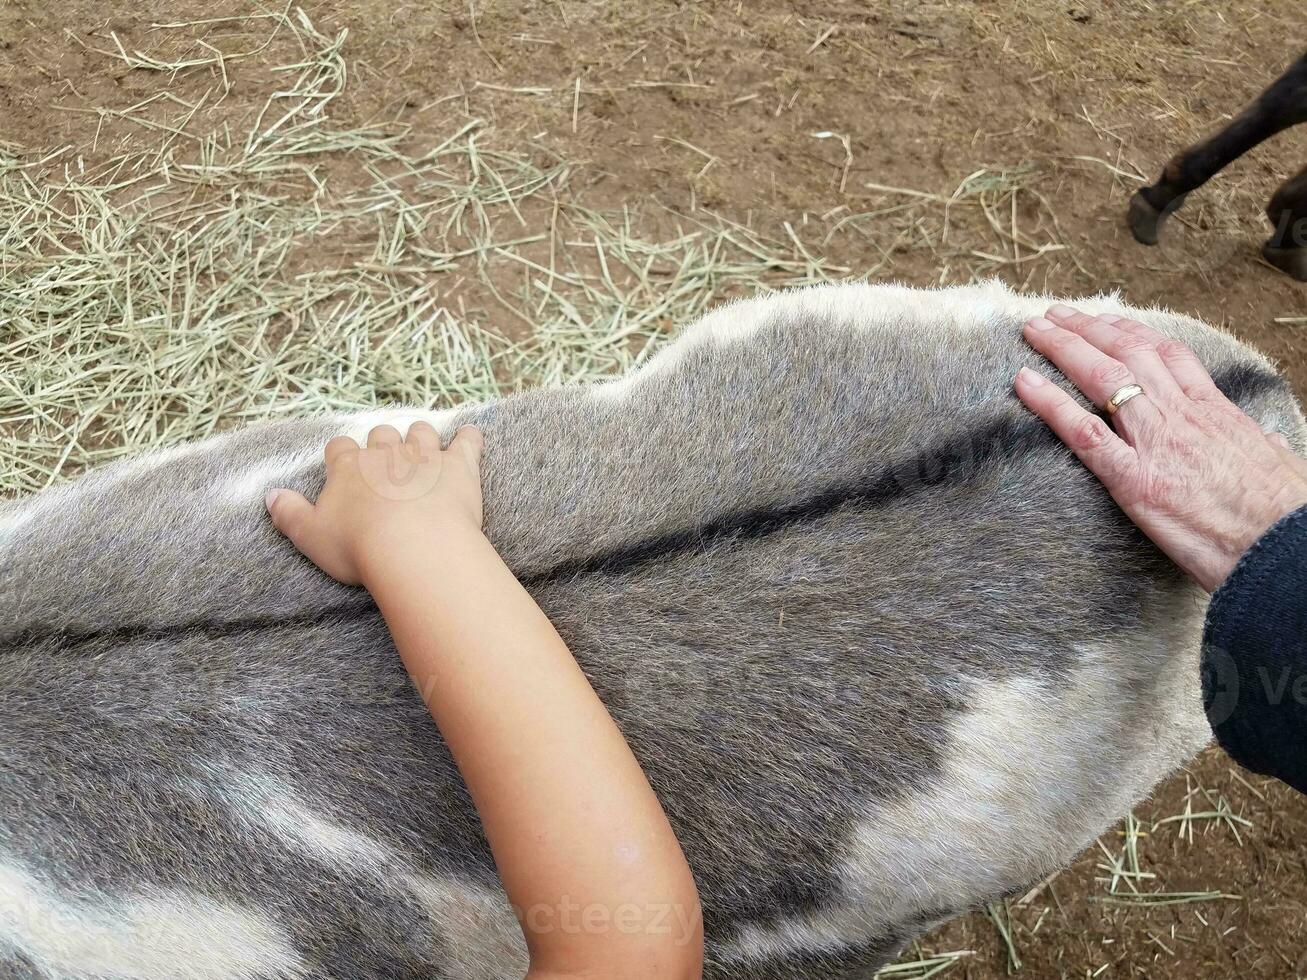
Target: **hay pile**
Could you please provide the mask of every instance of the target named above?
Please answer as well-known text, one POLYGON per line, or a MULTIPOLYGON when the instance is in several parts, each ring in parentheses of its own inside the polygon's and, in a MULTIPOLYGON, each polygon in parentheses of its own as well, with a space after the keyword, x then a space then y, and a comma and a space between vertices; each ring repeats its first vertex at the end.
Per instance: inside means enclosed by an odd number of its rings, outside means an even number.
POLYGON ((88 111, 85 145, 38 150, 0 144, 0 494, 29 493, 123 454, 194 439, 257 419, 401 403, 439 406, 530 386, 585 380, 627 368, 648 356, 670 332, 726 296, 828 279, 849 270, 826 266, 792 233, 779 241, 702 211, 691 217, 592 210, 571 190, 575 169, 531 142, 501 140, 485 120, 469 118, 448 132, 412 132, 400 125, 339 126, 331 109, 348 84, 345 31, 328 37, 300 10, 274 14, 161 25, 186 53, 171 61, 127 49, 117 37, 99 53, 156 75, 158 92, 128 109, 88 111), (262 109, 238 129, 228 120, 203 130, 238 73, 259 62, 271 84, 262 109), (127 123, 146 133, 145 148, 87 164, 105 125, 127 123), (247 50, 223 51, 205 38, 214 26, 232 23, 266 36, 247 50), (172 92, 179 78, 210 75, 213 84, 199 101, 172 92), (660 238, 638 230, 652 222, 671 230, 660 238), (271 60, 276 52, 298 52, 289 62, 271 60))

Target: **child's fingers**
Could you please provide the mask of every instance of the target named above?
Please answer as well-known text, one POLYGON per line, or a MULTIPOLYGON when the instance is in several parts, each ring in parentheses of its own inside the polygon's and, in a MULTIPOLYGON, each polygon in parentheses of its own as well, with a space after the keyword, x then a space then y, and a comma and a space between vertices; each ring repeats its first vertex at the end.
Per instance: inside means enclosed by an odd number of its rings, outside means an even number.
POLYGON ((484 446, 484 439, 479 429, 470 425, 466 425, 459 428, 449 445, 448 451, 461 453, 464 457, 474 468, 479 469, 479 465, 484 446))
POLYGON ((380 425, 373 428, 368 434, 367 443, 368 448, 375 448, 388 445, 398 445, 403 441, 397 429, 390 425, 380 425))
POLYGON ((314 505, 298 492, 285 489, 270 489, 265 496, 265 504, 275 527, 303 552, 308 554, 308 541, 315 517, 314 505))
POLYGON ((432 458, 441 450, 441 442, 437 430, 427 422, 417 421, 410 425, 405 442, 408 447, 424 458, 432 458))
POLYGON ((359 444, 352 438, 348 436, 337 436, 328 441, 324 450, 324 458, 326 463, 329 468, 345 455, 359 450, 359 444))

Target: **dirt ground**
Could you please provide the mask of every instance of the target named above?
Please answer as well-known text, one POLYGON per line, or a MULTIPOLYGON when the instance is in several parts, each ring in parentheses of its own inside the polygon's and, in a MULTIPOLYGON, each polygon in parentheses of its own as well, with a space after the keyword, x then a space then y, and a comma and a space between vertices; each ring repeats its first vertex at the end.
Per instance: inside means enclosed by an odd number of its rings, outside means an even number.
MULTIPOLYGON (((1307 162, 1307 131, 1285 134, 1240 162, 1192 200, 1161 249, 1136 246, 1121 223, 1129 193, 1178 149, 1228 117, 1286 65, 1307 40, 1300 0, 1246 0, 1217 4, 1155 0, 972 0, 968 2, 553 2, 383 3, 372 0, 305 3, 319 29, 347 28, 353 79, 337 114, 433 129, 470 114, 492 120, 497 133, 535 143, 577 165, 595 206, 645 208, 654 201, 680 214, 706 209, 743 224, 790 228, 854 275, 926 285, 993 274, 1021 288, 1071 296, 1118 288, 1133 304, 1169 306, 1227 326, 1277 360, 1307 396, 1307 286, 1292 283, 1260 260, 1258 246, 1269 230, 1260 211, 1277 185, 1307 162)), ((1046 887, 988 915, 978 912, 920 941, 922 953, 970 949, 946 974, 978 980, 1017 973, 1035 977, 1307 977, 1307 804, 1281 786, 1241 771, 1214 748, 1137 809, 1142 833, 1113 832, 1046 887), (1129 886, 1110 868, 1137 842, 1141 891, 1171 894, 1173 904, 1150 906, 1120 898, 1129 886)), ((151 23, 254 11, 254 5, 11 0, 0 7, 0 141, 29 149, 75 143, 86 156, 120 150, 140 135, 109 127, 90 144, 97 117, 78 108, 131 105, 155 91, 156 74, 96 53, 119 39, 129 48, 152 49, 151 23)), ((250 108, 240 74, 220 111, 235 117, 250 108)))

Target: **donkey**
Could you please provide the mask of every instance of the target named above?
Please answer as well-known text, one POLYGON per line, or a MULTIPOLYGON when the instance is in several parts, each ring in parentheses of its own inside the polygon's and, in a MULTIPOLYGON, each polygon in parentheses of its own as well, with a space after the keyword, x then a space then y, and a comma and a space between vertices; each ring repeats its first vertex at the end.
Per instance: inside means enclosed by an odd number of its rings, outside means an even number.
MULTIPOLYGON (((446 411, 398 410, 263 424, 98 470, 0 509, 0 976, 123 980, 325 978, 488 980, 523 975, 526 950, 461 779, 366 593, 331 582, 273 530, 262 509, 266 488, 320 489, 322 445, 331 437, 425 417, 447 436, 465 422, 483 428, 486 527, 495 545, 555 623, 633 747, 677 832, 702 893, 708 976, 717 980, 867 979, 913 936, 971 907, 1034 885, 1068 862, 1209 739, 1198 672, 1204 595, 1147 542, 1064 447, 1010 395, 1021 365, 1048 367, 1020 339, 1020 325, 1052 302, 994 284, 937 291, 850 284, 774 294, 714 310, 636 372, 608 383, 540 390, 446 411)), ((1193 319, 1100 297, 1076 305, 1135 317, 1193 346, 1231 399, 1302 452, 1307 431, 1291 390, 1260 354, 1193 319)), ((562 910, 557 927, 584 928, 583 910, 562 910)))
MULTIPOLYGON (((1200 187, 1220 171, 1271 136, 1307 120, 1307 52, 1226 127, 1213 136, 1179 153, 1167 163, 1158 182, 1135 193, 1130 202, 1127 221, 1136 241, 1149 246, 1158 244, 1160 228, 1168 215, 1181 207, 1188 194, 1200 187)), ((1299 281, 1307 281, 1307 168, 1287 181, 1273 196, 1265 212, 1275 230, 1264 244, 1261 252, 1269 263, 1299 281)))

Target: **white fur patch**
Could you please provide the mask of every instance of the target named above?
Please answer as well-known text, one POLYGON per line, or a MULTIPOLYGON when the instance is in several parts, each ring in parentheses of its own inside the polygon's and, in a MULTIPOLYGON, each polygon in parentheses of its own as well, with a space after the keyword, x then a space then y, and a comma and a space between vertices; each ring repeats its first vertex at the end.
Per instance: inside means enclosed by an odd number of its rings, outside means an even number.
MULTIPOLYGON (((529 962, 525 941, 503 891, 449 878, 439 878, 412 871, 412 863, 376 839, 322 817, 291 797, 284 787, 274 796, 267 796, 253 804, 252 814, 320 862, 342 864, 373 877, 378 883, 396 893, 407 893, 428 915, 434 932, 442 938, 445 974, 451 980, 497 980, 502 977, 525 975, 529 962)), ((246 782, 269 790, 278 784, 261 780, 246 782)))
POLYGON ((501 890, 491 891, 462 881, 413 875, 406 878, 405 884, 426 910, 436 930, 445 940, 442 950, 449 959, 443 964, 449 980, 500 980, 504 977, 524 977, 529 966, 529 956, 521 928, 501 890))
MULTIPOLYGON (((369 411, 353 415, 340 416, 339 421, 345 429, 342 433, 362 443, 371 429, 380 425, 394 426, 402 436, 406 436, 408 429, 414 422, 425 421, 441 433, 451 423, 457 413, 452 410, 437 411, 418 408, 396 408, 369 411)), ((460 406, 460 412, 475 406, 475 402, 460 406)))
MULTIPOLYGON (((1049 688, 1025 677, 979 687, 976 708, 957 720, 944 756, 945 771, 928 791, 871 807, 855 832, 841 870, 843 904, 831 910, 744 928, 739 939, 721 953, 726 960, 750 960, 811 951, 836 951, 871 941, 914 914, 926 915, 1001 894, 1017 883, 1035 883, 1066 863, 1135 804, 1140 796, 1211 739, 1201 704, 1196 653, 1159 672, 1161 686, 1149 703, 1154 714, 1144 732, 1127 728, 1128 719, 1139 717, 1139 709, 1120 707, 1122 665, 1137 651, 1089 651, 1077 673, 1049 688)), ((1164 641, 1171 650, 1198 650, 1197 622, 1183 623, 1164 641)))
MULTIPOLYGON (((815 285, 738 300, 714 309, 684 329, 675 341, 637 370, 625 376, 593 387, 593 397, 604 400, 622 400, 641 378, 670 372, 691 350, 704 343, 727 345, 742 342, 773 319, 794 324, 812 320, 830 329, 844 323, 860 329, 891 328, 901 323, 932 324, 931 329, 982 329, 1001 320, 1022 320, 1043 314, 1058 298, 1017 294, 998 279, 983 283, 936 289, 921 289, 895 284, 844 283, 815 285)), ((1060 302, 1074 302, 1080 310, 1096 315, 1104 313, 1127 314, 1131 312, 1116 294, 1060 302)))
POLYGON ((319 860, 331 863, 343 863, 379 874, 395 860, 381 842, 329 821, 286 795, 280 795, 260 805, 259 812, 264 821, 281 835, 292 840, 319 860))
MULTIPOLYGON (((222 503, 231 506, 247 507, 262 500, 265 493, 270 489, 284 486, 305 469, 321 459, 324 446, 315 445, 305 451, 246 468, 233 478, 214 488, 215 497, 222 503)), ((403 437, 415 421, 426 421, 440 431, 453 420, 455 412, 449 411, 433 411, 416 408, 400 408, 379 410, 339 416, 337 421, 341 427, 340 433, 362 443, 371 429, 382 424, 394 426, 403 437)))
POLYGON ((284 486, 303 470, 322 457, 323 447, 318 446, 297 454, 243 469, 239 474, 215 487, 213 492, 218 501, 229 506, 248 506, 253 502, 261 502, 266 492, 270 489, 284 486))
POLYGON ((251 911, 220 903, 197 893, 173 890, 127 895, 100 895, 98 903, 63 901, 12 864, 0 864, 0 948, 11 947, 32 961, 41 970, 58 976, 107 980, 269 980, 301 976, 308 972, 286 935, 275 924, 251 911))
MULTIPOLYGON (((150 450, 140 456, 118 462, 104 471, 105 476, 117 480, 130 479, 169 463, 182 459, 212 445, 211 441, 188 443, 150 450)), ((221 439, 225 436, 217 436, 216 439, 221 439)))
POLYGON ((35 507, 30 504, 26 506, 15 506, 0 513, 0 539, 16 530, 29 521, 34 515, 35 507))

